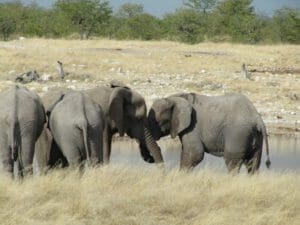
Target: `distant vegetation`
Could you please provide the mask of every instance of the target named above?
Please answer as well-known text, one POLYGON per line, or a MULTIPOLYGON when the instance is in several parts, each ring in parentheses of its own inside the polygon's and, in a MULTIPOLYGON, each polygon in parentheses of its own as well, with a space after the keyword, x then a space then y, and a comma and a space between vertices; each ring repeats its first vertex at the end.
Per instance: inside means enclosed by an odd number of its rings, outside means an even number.
POLYGON ((59 38, 73 38, 88 39, 92 37, 103 37, 115 39, 164 40, 178 41, 188 43, 198 43, 203 41, 247 43, 251 44, 260 43, 300 43, 300 8, 282 8, 276 11, 272 17, 256 13, 251 5, 253 0, 183 0, 183 7, 178 9, 174 13, 169 13, 159 18, 145 12, 142 4, 126 3, 122 5, 114 13, 108 0, 57 0, 51 8, 43 8, 34 3, 25 5, 19 1, 12 1, 0 4, 0 35, 3 40, 8 40, 19 36, 32 37, 59 38))

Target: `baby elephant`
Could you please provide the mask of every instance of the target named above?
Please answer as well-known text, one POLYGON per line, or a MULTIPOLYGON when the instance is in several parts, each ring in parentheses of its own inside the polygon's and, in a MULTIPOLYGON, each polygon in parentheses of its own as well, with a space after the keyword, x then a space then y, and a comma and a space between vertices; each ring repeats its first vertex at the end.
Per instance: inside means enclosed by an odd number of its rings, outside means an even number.
POLYGON ((265 139, 267 155, 266 166, 270 167, 269 150, 266 129, 262 118, 248 98, 241 94, 228 94, 221 96, 212 97, 190 93, 183 93, 156 100, 153 104, 148 116, 150 127, 154 138, 157 140, 164 136, 171 134, 172 139, 178 135, 182 144, 182 148, 180 168, 192 168, 202 161, 205 152, 218 156, 223 156, 228 170, 239 172, 241 165, 245 164, 249 173, 253 173, 259 169, 262 151, 263 139, 265 139))
POLYGON ((89 165, 95 165, 103 161, 102 156, 103 155, 102 148, 103 143, 102 136, 105 122, 103 113, 101 107, 85 94, 77 91, 71 91, 61 95, 57 100, 47 111, 48 121, 48 125, 55 141, 61 150, 68 162, 69 166, 74 167, 83 166, 83 163, 86 159, 89 165))

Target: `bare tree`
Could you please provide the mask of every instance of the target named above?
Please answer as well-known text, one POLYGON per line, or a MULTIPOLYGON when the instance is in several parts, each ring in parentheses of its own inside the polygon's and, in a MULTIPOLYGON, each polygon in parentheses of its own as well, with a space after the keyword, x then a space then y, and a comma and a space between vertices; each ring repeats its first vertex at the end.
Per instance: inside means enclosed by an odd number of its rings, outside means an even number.
POLYGON ((244 62, 242 65, 242 71, 244 75, 244 76, 246 79, 250 79, 250 74, 246 68, 246 66, 244 62))

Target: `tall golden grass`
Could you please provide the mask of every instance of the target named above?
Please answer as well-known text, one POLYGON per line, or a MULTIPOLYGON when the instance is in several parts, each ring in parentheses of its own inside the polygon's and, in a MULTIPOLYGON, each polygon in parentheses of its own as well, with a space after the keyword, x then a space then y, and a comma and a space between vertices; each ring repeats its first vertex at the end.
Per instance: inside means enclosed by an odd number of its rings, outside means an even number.
POLYGON ((277 173, 269 172, 256 175, 250 177, 244 174, 234 176, 205 169, 189 173, 174 171, 163 173, 157 169, 152 170, 115 166, 107 166, 102 168, 89 169, 81 175, 74 171, 62 170, 53 171, 45 176, 28 178, 20 183, 0 175, 0 224, 4 225, 19 224, 25 225, 46 224, 109 224, 132 225, 148 224, 181 225, 185 224, 194 225, 202 224, 219 225, 264 225, 268 224, 277 225, 298 225, 300 220, 300 175, 295 173, 277 173))

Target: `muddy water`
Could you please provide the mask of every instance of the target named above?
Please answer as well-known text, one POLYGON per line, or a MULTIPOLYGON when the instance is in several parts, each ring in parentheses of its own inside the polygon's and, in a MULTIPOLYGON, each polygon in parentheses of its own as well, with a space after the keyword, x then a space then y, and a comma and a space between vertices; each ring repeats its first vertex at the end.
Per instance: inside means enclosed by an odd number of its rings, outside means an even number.
MULTIPOLYGON (((271 167, 271 171, 295 171, 300 172, 300 139, 290 138, 281 136, 279 137, 273 137, 269 138, 270 152, 270 156, 272 163, 271 167)), ((151 168, 154 166, 151 164, 145 163, 140 156, 140 155, 137 143, 134 141, 115 141, 112 146, 112 152, 111 163, 114 164, 129 165, 135 167, 146 167, 151 168)), ((181 148, 180 142, 177 140, 166 139, 159 141, 166 164, 167 169, 179 169, 179 164, 181 148)), ((207 167, 214 170, 227 172, 227 170, 223 158, 210 155, 211 154, 205 154, 204 159, 196 168, 196 170, 207 167)), ((264 149, 260 170, 264 171, 267 170, 264 163, 266 159, 266 153, 264 149)), ((242 171, 245 171, 245 168, 242 168, 242 171)))

